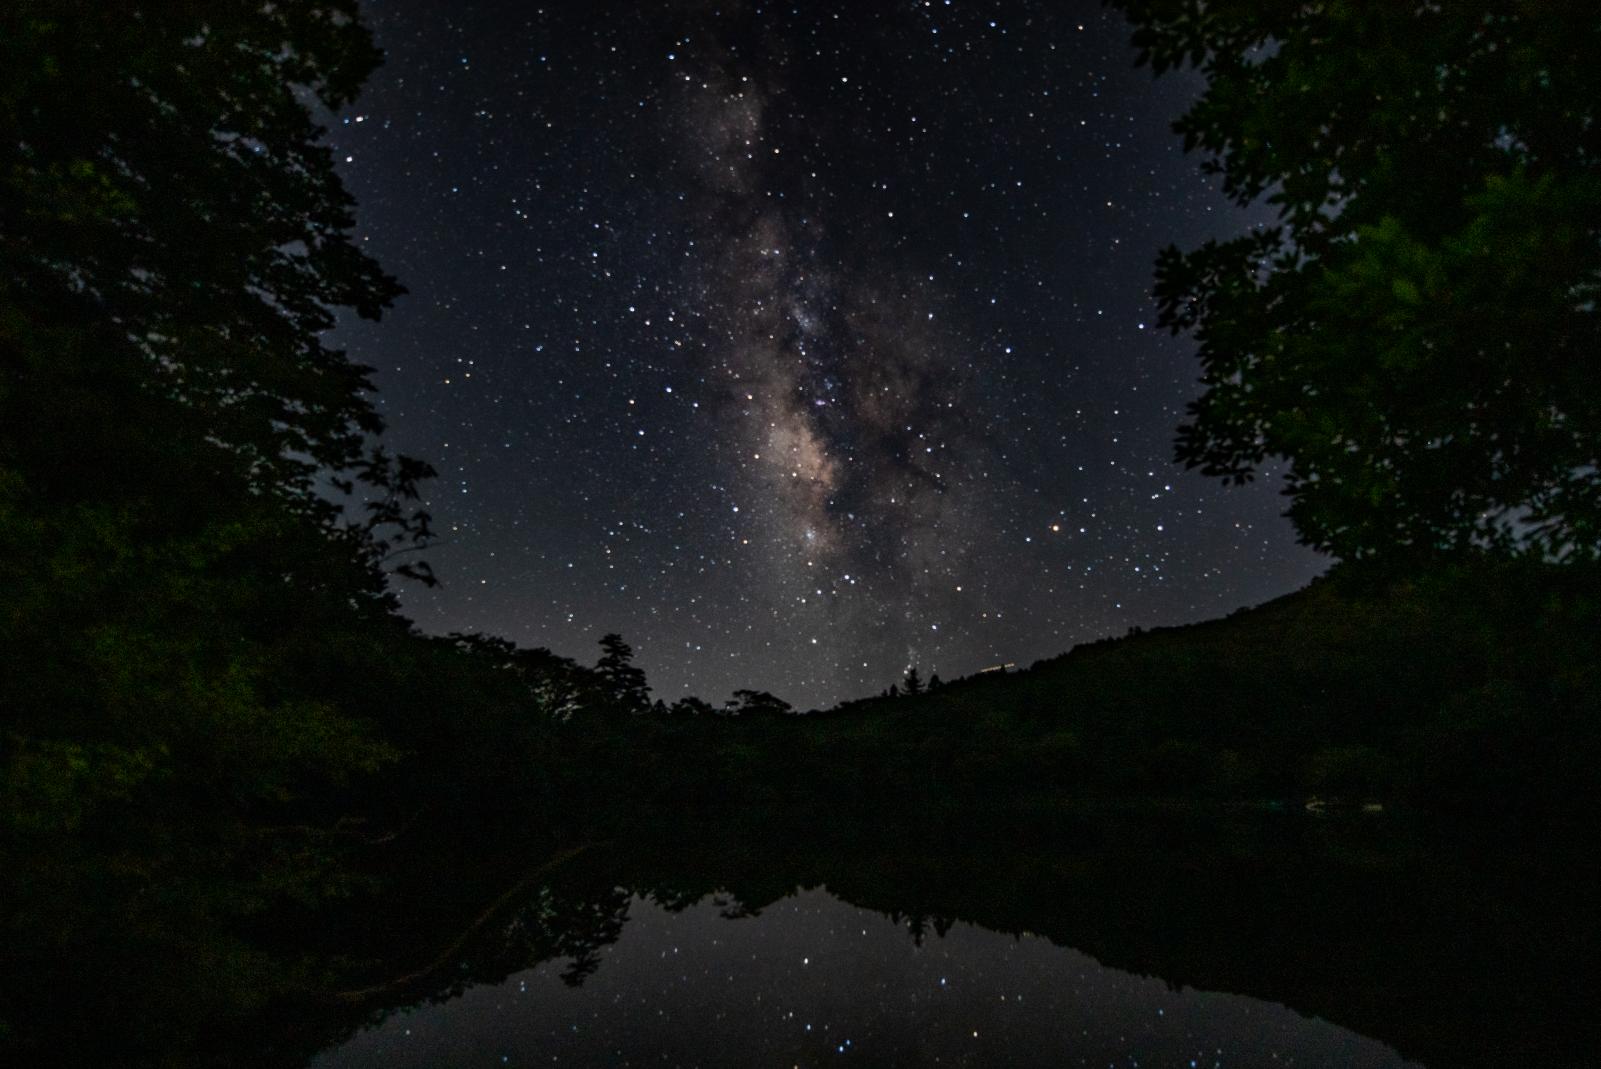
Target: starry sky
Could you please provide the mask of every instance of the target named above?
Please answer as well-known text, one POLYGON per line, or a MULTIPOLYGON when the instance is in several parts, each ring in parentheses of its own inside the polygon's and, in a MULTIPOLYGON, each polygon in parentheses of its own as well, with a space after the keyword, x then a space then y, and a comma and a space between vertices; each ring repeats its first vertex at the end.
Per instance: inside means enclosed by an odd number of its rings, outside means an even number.
POLYGON ((429 553, 443 586, 403 592, 405 610, 428 632, 486 631, 592 663, 603 632, 622 632, 660 697, 724 698, 736 686, 771 690, 803 709, 879 691, 913 664, 950 678, 999 662, 1027 663, 1108 634, 1214 617, 1298 588, 1328 564, 1296 543, 1273 472, 1244 489, 1222 486, 1171 462, 1173 432, 1198 389, 1193 343, 1155 329, 1151 289, 1154 254, 1265 222, 1267 210, 1232 207, 1168 128, 1199 89, 1198 78, 1136 70, 1125 23, 1094 0, 908 0, 765 3, 731 0, 551 4, 370 0, 363 10, 388 58, 356 105, 330 121, 329 141, 358 206, 357 240, 411 291, 381 323, 347 322, 338 335, 353 360, 375 367, 391 446, 435 463, 429 501, 443 540, 429 553))

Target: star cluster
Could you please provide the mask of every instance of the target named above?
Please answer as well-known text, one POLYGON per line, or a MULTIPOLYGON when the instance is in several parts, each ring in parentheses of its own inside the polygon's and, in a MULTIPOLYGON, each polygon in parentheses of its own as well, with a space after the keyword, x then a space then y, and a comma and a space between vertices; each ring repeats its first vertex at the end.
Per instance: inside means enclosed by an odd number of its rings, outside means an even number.
POLYGON ((406 608, 427 630, 485 630, 589 661, 600 633, 622 631, 661 696, 766 688, 805 708, 880 689, 914 664, 953 677, 998 661, 1026 662, 1112 632, 1211 617, 1295 588, 1324 566, 1295 543, 1272 478, 1231 490, 1174 466, 1170 442, 1198 376, 1191 343, 1154 330, 1150 285, 1154 252, 1261 222, 1230 207, 1168 129, 1198 87, 1134 68, 1125 25, 1097 1, 770 5, 740 0, 631 5, 441 5, 393 0, 367 8, 386 60, 356 109, 333 120, 329 138, 359 204, 360 240, 412 291, 381 324, 349 323, 340 332, 354 360, 375 366, 393 443, 441 470, 429 501, 445 539, 430 555, 445 585, 406 593, 406 608))

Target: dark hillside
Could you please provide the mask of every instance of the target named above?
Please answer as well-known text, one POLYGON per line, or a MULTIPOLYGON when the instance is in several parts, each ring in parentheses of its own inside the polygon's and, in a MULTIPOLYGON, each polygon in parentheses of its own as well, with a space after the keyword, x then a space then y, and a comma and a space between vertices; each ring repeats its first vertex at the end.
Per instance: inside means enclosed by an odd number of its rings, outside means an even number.
POLYGON ((791 797, 826 784, 832 796, 869 801, 886 793, 1109 793, 1220 798, 1403 802, 1431 807, 1504 809, 1556 803, 1582 793, 1597 753, 1597 585, 1589 572, 1523 566, 1467 571, 1427 581, 1378 582, 1340 571, 1294 594, 1220 620, 1093 642, 1023 671, 969 676, 920 695, 863 700, 803 718, 767 718, 720 725, 720 743, 708 749, 702 723, 657 724, 665 736, 653 759, 678 769, 698 767, 724 799, 744 793, 791 797), (678 744, 699 749, 693 762, 671 756, 678 744))

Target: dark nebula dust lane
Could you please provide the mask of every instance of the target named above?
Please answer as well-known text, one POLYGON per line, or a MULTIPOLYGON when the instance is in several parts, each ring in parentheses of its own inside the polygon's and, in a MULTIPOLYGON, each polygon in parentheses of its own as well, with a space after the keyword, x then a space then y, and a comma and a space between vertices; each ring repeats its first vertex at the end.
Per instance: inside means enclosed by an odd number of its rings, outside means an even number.
POLYGON ((406 607, 427 630, 484 630, 590 661, 600 633, 622 631, 661 695, 721 698, 736 686, 773 690, 803 708, 882 689, 914 663, 951 678, 998 661, 1027 662, 1108 633, 1214 616, 1295 589, 1325 565, 1295 543, 1274 479, 1226 489, 1171 463, 1172 433, 1198 388, 1192 344, 1154 330, 1150 288, 1154 253, 1170 241, 1185 247, 1248 222, 1220 196, 1168 129, 1196 84, 1135 69, 1122 19, 1087 3, 886 3, 444 4, 392 0, 367 7, 388 62, 328 135, 359 206, 360 239, 411 291, 381 324, 348 324, 341 335, 353 358, 375 367, 395 446, 432 459, 440 472, 429 501, 446 539, 431 555, 445 585, 406 593, 406 607))

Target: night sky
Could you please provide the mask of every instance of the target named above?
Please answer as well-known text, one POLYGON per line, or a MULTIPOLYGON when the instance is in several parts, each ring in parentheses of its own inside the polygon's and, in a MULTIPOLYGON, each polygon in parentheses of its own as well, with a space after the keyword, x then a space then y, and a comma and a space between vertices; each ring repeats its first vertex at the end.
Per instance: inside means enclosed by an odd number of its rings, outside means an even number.
POLYGON ((1275 477, 1231 489, 1171 462, 1173 432, 1198 389, 1193 343, 1153 329, 1152 262, 1163 244, 1193 245, 1269 218, 1233 209, 1168 128, 1198 89, 1198 80, 1135 69, 1122 17, 1083 2, 569 3, 543 5, 387 0, 363 5, 388 60, 329 134, 359 208, 358 240, 411 290, 381 324, 349 323, 340 334, 354 361, 375 366, 392 446, 436 464, 429 501, 444 540, 429 555, 444 585, 404 591, 405 610, 427 631, 483 630, 592 663, 602 633, 621 631, 661 697, 724 698, 735 686, 767 689, 804 708, 881 690, 913 663, 949 678, 999 662, 1026 663, 1110 633, 1214 617, 1300 587, 1327 563, 1295 543, 1275 477))

